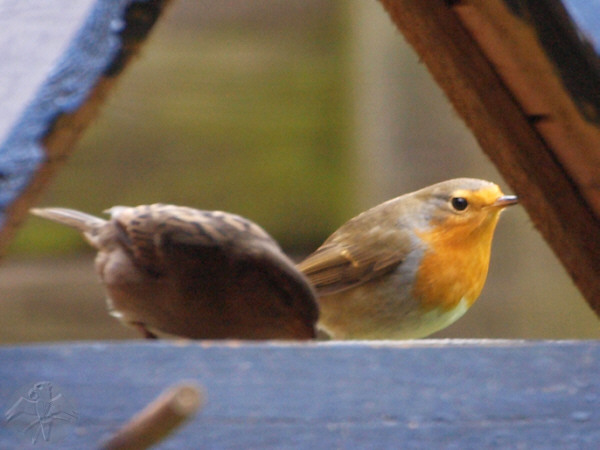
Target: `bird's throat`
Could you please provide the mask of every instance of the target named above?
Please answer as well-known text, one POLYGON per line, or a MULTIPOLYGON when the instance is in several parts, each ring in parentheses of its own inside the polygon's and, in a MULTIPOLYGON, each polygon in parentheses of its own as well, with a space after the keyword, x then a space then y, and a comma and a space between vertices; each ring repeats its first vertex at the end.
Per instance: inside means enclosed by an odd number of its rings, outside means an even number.
POLYGON ((462 301, 466 301, 469 306, 477 299, 485 283, 489 265, 492 238, 497 219, 483 227, 468 229, 461 227, 446 228, 438 227, 419 235, 427 247, 420 265, 413 288, 413 295, 421 301, 423 307, 428 310, 441 308, 445 310, 452 310, 462 301))

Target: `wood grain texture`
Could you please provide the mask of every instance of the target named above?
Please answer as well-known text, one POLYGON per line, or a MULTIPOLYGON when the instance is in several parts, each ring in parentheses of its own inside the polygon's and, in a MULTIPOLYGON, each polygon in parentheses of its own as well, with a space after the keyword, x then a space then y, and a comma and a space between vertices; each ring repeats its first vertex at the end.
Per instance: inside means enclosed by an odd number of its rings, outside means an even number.
POLYGON ((3 104, 7 111, 0 121, 0 255, 4 252, 11 237, 40 192, 71 151, 80 134, 96 115, 107 94, 152 27, 168 0, 89 0, 78 2, 76 6, 70 0, 47 0, 42 6, 34 0, 15 2, 3 0, 0 5, 3 16, 10 18, 10 26, 0 27, 0 53, 3 59, 3 104))
MULTIPOLYGON (((10 407, 10 397, 26 384, 49 380, 76 408, 79 417, 73 431, 61 442, 60 449, 93 448, 104 441, 167 387, 186 379, 202 385, 207 398, 203 410, 176 434, 161 444, 161 449, 200 448, 324 448, 497 448, 592 449, 600 445, 600 344, 596 342, 435 341, 362 343, 256 344, 193 342, 137 342, 119 344, 102 342, 0 348, 0 404, 3 412, 10 407)), ((23 444, 22 437, 0 427, 0 448, 13 448, 23 444)))
POLYGON ((510 7, 499 0, 490 1, 466 0, 453 7, 461 21, 480 47, 527 116, 535 118, 531 124, 544 140, 595 214, 600 219, 600 115, 600 59, 580 41, 574 26, 559 2, 516 2, 510 7))
MULTIPOLYGON (((600 223, 591 203, 595 188, 575 177, 571 171, 573 166, 566 164, 554 147, 558 141, 550 142, 541 132, 547 110, 527 109, 490 60, 482 47, 465 28, 455 11, 465 11, 476 2, 451 2, 436 0, 424 2, 416 0, 381 0, 394 22, 417 52, 458 112, 469 126, 482 148, 518 195, 534 224, 555 252, 592 308, 600 315, 600 223)), ((572 157, 580 160, 589 158, 590 165, 594 165, 598 154, 598 148, 589 148, 590 142, 580 146, 581 137, 576 132, 561 135, 563 148, 573 139, 572 157)), ((556 114, 552 119, 566 121, 560 125, 569 132, 570 121, 581 120, 574 116, 579 110, 572 108, 562 115, 556 114)), ((481 20, 473 28, 487 32, 488 24, 481 20)), ((500 4, 502 0, 491 0, 477 4, 485 4, 487 8, 500 4)), ((496 50, 510 60, 505 50, 492 47, 491 52, 496 50)), ((556 78, 558 72, 554 71, 545 75, 556 78)), ((501 32, 510 34, 510 29, 504 27, 501 32)), ((594 127, 587 121, 585 127, 594 127)), ((548 58, 536 54, 536 58, 548 58)))

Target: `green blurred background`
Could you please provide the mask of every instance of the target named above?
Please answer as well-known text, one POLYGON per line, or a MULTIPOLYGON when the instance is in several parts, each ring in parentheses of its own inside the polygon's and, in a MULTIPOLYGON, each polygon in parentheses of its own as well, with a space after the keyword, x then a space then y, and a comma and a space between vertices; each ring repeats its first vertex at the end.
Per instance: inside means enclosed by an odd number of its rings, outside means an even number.
MULTIPOLYGON (((126 72, 98 119, 87 131, 77 150, 46 192, 42 205, 67 206, 96 214, 113 205, 164 202, 235 212, 258 222, 278 240, 287 252, 298 258, 316 248, 339 225, 362 210, 393 197, 448 178, 467 176, 490 179, 509 190, 377 2, 306 0, 201 0, 176 0, 159 23, 139 57, 126 72)), ((93 273, 93 255, 77 232, 33 218, 21 230, 0 272, 0 342, 125 338, 137 336, 106 315, 103 292, 93 273)), ((434 337, 497 338, 600 338, 599 323, 521 208, 513 208, 503 215, 494 244, 490 275, 480 300, 464 318, 434 337)))

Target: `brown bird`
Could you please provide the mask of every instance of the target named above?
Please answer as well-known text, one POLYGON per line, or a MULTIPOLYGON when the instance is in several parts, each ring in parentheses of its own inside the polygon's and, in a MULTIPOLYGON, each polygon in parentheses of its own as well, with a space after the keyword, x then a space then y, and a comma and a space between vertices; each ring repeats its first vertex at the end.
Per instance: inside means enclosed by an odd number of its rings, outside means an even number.
POLYGON ((317 291, 320 314, 318 327, 334 339, 406 339, 424 337, 449 325, 462 316, 478 297, 484 285, 488 270, 493 234, 501 211, 506 207, 517 203, 517 197, 504 195, 496 184, 483 180, 462 178, 442 182, 388 201, 369 210, 350 220, 329 237, 324 244, 297 266, 313 284, 317 291))
POLYGON ((139 329, 145 337, 156 337, 157 333, 197 339, 308 339, 314 337, 318 312, 312 287, 280 249, 277 243, 258 225, 240 216, 218 211, 204 211, 172 205, 155 204, 135 207, 114 207, 109 210, 111 218, 106 220, 73 210, 60 208, 32 209, 32 214, 78 229, 98 252, 95 263, 96 269, 107 291, 109 311, 124 323, 139 329))

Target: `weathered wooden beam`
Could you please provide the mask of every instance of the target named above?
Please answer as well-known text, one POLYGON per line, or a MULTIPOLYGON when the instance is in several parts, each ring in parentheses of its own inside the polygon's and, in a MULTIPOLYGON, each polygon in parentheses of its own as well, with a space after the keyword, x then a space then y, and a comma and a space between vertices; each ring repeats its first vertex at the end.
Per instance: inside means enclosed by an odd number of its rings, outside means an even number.
MULTIPOLYGON (((164 389, 185 379, 201 385, 207 398, 203 410, 176 434, 163 442, 161 448, 328 448, 597 448, 600 438, 600 342, 440 341, 357 343, 346 344, 334 343, 293 344, 279 343, 140 342, 0 347, 0 403, 3 416, 34 383, 47 381, 54 385, 53 395, 62 394, 78 415, 74 423, 56 423, 65 436, 58 447, 67 449, 96 448, 164 389)), ((18 448, 28 446, 27 438, 2 416, 0 427, 0 448, 18 448)))
POLYGON ((153 26, 168 0, 49 0, 42 2, 31 0, 0 0, 0 10, 5 20, 0 28, 0 54, 2 58, 1 92, 4 111, 0 119, 0 255, 4 251, 16 228, 49 179, 71 151, 80 134, 95 116, 100 105, 153 26))
MULTIPOLYGON (((600 176, 600 134, 598 128, 598 105, 590 101, 582 105, 572 91, 565 87, 564 73, 569 71, 541 42, 541 26, 550 41, 570 38, 567 43, 561 43, 562 48, 569 48, 573 60, 588 62, 577 66, 579 70, 590 69, 589 73, 581 73, 579 77, 591 77, 597 95, 600 78, 589 64, 590 53, 571 39, 573 28, 551 30, 543 20, 531 22, 535 1, 472 0, 456 1, 432 0, 381 0, 394 22, 417 52, 475 136, 481 146, 521 199, 533 222, 557 255, 592 308, 600 315, 600 197, 598 187, 600 176)), ((560 9, 557 5, 544 20, 555 20, 560 9)), ((566 16, 558 20, 564 25, 566 16)))
POLYGON ((596 215, 600 218, 600 59, 579 37, 566 12, 559 1, 541 2, 525 2, 466 0, 456 4, 454 8, 460 19, 482 50, 530 120, 531 124, 544 140, 596 215))

